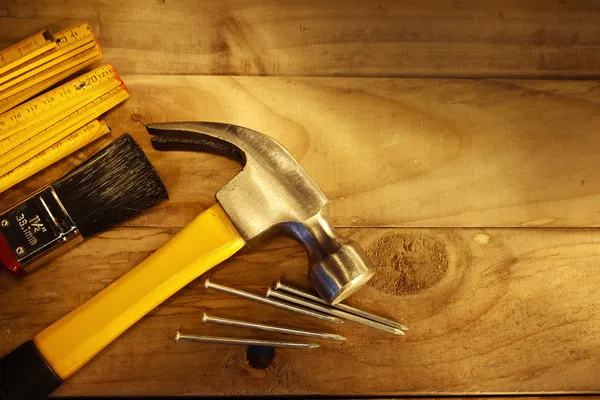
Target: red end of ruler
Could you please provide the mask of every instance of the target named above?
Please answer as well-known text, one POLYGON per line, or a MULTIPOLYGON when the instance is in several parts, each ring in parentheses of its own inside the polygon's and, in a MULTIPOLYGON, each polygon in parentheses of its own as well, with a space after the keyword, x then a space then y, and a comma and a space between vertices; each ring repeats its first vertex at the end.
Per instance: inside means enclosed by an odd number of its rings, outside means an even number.
POLYGON ((0 264, 2 265, 14 273, 21 274, 24 272, 20 264, 14 255, 8 243, 2 234, 0 234, 0 264))
POLYGON ((120 86, 129 94, 130 92, 128 88, 123 80, 119 78, 120 80, 120 86))

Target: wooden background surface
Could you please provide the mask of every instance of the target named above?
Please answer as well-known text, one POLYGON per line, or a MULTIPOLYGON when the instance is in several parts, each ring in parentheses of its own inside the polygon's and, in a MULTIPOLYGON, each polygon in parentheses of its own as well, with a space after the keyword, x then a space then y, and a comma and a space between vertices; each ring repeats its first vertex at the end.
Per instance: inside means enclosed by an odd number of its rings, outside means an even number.
POLYGON ((488 77, 492 76, 531 77, 596 77, 600 75, 600 10, 595 0, 422 0, 418 1, 398 0, 365 1, 361 0, 140 0, 133 1, 93 0, 83 2, 76 0, 1 0, 0 5, 0 46, 11 44, 47 25, 60 28, 84 19, 91 23, 109 59, 124 73, 319 76, 435 76, 488 77))
MULTIPOLYGON (((214 120, 249 126, 279 139, 298 159, 331 199, 333 223, 372 253, 383 248, 390 255, 377 265, 379 277, 350 300, 352 304, 404 321, 411 329, 405 338, 393 337, 350 322, 338 327, 205 290, 198 279, 142 320, 69 380, 57 395, 253 395, 268 394, 327 395, 549 394, 600 393, 600 316, 598 311, 600 279, 600 227, 599 82, 590 79, 540 80, 533 78, 592 78, 599 75, 600 8, 595 1, 451 1, 218 1, 54 2, 0 0, 0 45, 4 47, 48 25, 60 28, 84 19, 91 23, 105 51, 105 61, 114 64, 131 90, 131 99, 108 115, 113 137, 131 131, 163 178, 172 198, 144 215, 87 242, 21 282, 0 272, 0 355, 9 351, 123 275, 213 202, 214 193, 241 168, 233 162, 210 155, 154 152, 141 123, 173 120, 214 120), (278 350, 274 364, 263 372, 248 366, 243 348, 185 343, 173 344, 176 329, 205 333, 276 337, 200 324, 203 313, 338 332, 349 339, 343 344, 323 343, 320 349, 308 351, 278 350), (402 270, 415 272, 422 289, 407 291, 391 283, 403 280, 402 270)), ((279 277, 306 286, 306 257, 297 243, 278 238, 259 250, 246 250, 209 273, 215 281, 259 293, 279 277)), ((103 145, 100 141, 0 196, 0 209, 59 176, 103 145)))

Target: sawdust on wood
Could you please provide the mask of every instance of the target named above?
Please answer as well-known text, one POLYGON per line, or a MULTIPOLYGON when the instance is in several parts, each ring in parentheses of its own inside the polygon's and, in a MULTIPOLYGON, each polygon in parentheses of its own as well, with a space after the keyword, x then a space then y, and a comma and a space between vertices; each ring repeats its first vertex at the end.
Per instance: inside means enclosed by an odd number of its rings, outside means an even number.
POLYGON ((377 290, 392 295, 414 294, 433 286, 442 279, 448 268, 448 256, 445 244, 435 236, 425 233, 412 234, 408 233, 396 233, 379 238, 366 249, 367 254, 376 268, 376 274, 368 284, 377 290))

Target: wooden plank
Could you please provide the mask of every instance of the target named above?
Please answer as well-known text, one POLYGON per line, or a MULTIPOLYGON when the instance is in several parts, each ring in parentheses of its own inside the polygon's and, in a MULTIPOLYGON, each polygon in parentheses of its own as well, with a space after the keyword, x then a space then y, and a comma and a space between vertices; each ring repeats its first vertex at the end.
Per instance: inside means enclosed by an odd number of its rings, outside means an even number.
MULTIPOLYGON (((524 229, 422 229, 346 228, 341 232, 359 241, 374 258, 380 278, 351 298, 353 305, 404 321, 411 329, 405 337, 395 337, 351 322, 340 326, 311 319, 202 288, 203 279, 198 279, 142 320, 69 380, 57 394, 66 395, 162 395, 182 394, 251 395, 280 394, 374 395, 524 393, 600 392, 600 318, 597 289, 600 284, 600 232, 596 230, 524 229), (266 338, 284 337, 200 323, 203 311, 216 315, 340 333, 349 339, 343 343, 323 342, 319 350, 278 350, 274 364, 265 370, 252 369, 245 361, 245 348, 191 343, 173 343, 175 330, 266 338)), ((0 274, 0 304, 4 305, 0 318, 0 354, 4 354, 114 281, 169 239, 176 230, 155 228, 120 228, 94 238, 19 283, 6 273, 0 274)), ((278 239, 259 251, 244 251, 209 274, 214 281, 261 294, 270 283, 281 277, 306 287, 306 258, 301 247, 288 239, 278 239)))
POLYGON ((377 1, 345 0, 242 1, 148 0, 121 2, 114 0, 93 0, 84 7, 76 0, 70 0, 59 3, 49 0, 16 0, 0 4, 0 46, 7 46, 48 25, 58 29, 81 20, 89 21, 98 35, 106 57, 124 73, 320 76, 424 76, 485 77, 496 76, 565 77, 600 76, 600 5, 595 0, 583 0, 576 2, 533 0, 525 2, 510 0, 495 0, 483 2, 472 0, 377 1))
MULTIPOLYGON (((553 395, 545 396, 519 395, 509 394, 511 395, 501 396, 496 395, 492 396, 454 396, 450 397, 446 396, 442 397, 421 396, 417 397, 409 397, 405 396, 397 397, 359 397, 363 400, 446 400, 450 399, 455 400, 577 400, 596 399, 595 395, 553 395)), ((106 399, 103 397, 99 397, 87 396, 83 397, 61 396, 55 396, 54 399, 59 400, 65 399, 102 400, 106 399)), ((123 396, 115 397, 111 396, 111 400, 129 400, 131 397, 123 396)), ((186 399, 193 400, 203 399, 205 397, 197 396, 186 396, 186 399)), ((327 397, 329 400, 344 399, 348 398, 343 396, 339 397, 327 397)))
MULTIPOLYGON (((446 400, 450 399, 455 400, 580 400, 593 399, 596 397, 583 395, 570 395, 564 396, 558 395, 544 396, 518 395, 514 395, 501 396, 454 396, 450 397, 446 396, 442 397, 432 397, 428 396, 410 397, 405 396, 397 397, 359 397, 363 400, 446 400)), ((81 399, 81 397, 62 396, 54 397, 53 398, 58 400, 67 399, 81 399)), ((105 397, 95 397, 85 396, 83 400, 105 400, 105 397)), ((111 400, 129 400, 130 397, 124 397, 120 396, 116 397, 111 396, 111 400)), ((203 397, 195 396, 186 396, 186 399, 191 400, 196 400, 203 399, 203 397)), ((347 399, 347 397, 337 397, 328 397, 329 400, 343 399, 347 399)))
MULTIPOLYGON (((214 202, 214 195, 241 168, 234 162, 213 156, 191 153, 163 153, 152 150, 142 122, 213 120, 246 126, 273 136, 290 150, 331 199, 331 213, 335 226, 524 226, 581 227, 600 226, 600 214, 596 210, 600 200, 599 115, 600 86, 597 81, 455 80, 318 78, 139 76, 124 76, 132 95, 124 106, 109 114, 109 123, 114 129, 114 136, 130 131, 143 147, 163 178, 171 195, 171 200, 130 224, 149 226, 181 227, 214 202)), ((3 195, 0 206, 7 206, 41 185, 59 177, 66 169, 50 170, 3 195)))

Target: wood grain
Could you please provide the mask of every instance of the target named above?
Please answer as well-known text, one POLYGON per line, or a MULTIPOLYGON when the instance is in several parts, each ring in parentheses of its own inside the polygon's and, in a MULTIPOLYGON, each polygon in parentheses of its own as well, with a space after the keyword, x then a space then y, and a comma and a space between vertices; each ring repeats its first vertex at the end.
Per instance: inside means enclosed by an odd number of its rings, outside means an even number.
POLYGON ((600 5, 594 0, 567 1, 557 0, 495 0, 483 2, 475 0, 436 0, 412 1, 382 0, 375 2, 356 0, 335 0, 326 2, 315 0, 237 0, 224 2, 219 0, 142 0, 136 1, 94 0, 83 3, 73 0, 58 3, 50 0, 9 0, 0 2, 0 48, 14 43, 46 26, 59 29, 85 19, 91 23, 105 51, 106 60, 113 62, 122 73, 314 76, 357 76, 552 77, 587 77, 600 75, 600 5))
MULTIPOLYGON (((388 226, 587 227, 600 226, 600 190, 599 125, 600 83, 596 81, 467 80, 238 77, 124 76, 132 95, 124 105, 109 114, 109 124, 114 128, 113 137, 129 131, 144 148, 164 180, 171 200, 130 224, 149 226, 181 227, 214 202, 214 194, 240 170, 234 162, 210 155, 153 151, 142 123, 194 120, 210 120, 242 125, 273 136, 289 149, 330 198, 333 223, 338 226, 388 226)), ((64 170, 48 170, 2 196, 0 206, 7 206, 41 185, 59 177, 64 170)))
MULTIPOLYGON (((202 288, 203 278, 196 280, 150 314, 76 374, 57 393, 63 395, 158 395, 187 394, 216 395, 315 394, 346 395, 475 394, 521 392, 600 392, 600 315, 597 308, 600 279, 600 234, 597 230, 523 229, 419 229, 349 228, 341 231, 360 242, 369 252, 382 237, 414 238, 413 245, 401 245, 386 250, 398 256, 395 266, 402 270, 413 267, 422 270, 440 268, 416 242, 441 244, 446 264, 443 275, 428 288, 412 294, 392 294, 369 285, 350 300, 353 305, 404 321, 411 328, 406 337, 396 337, 352 323, 336 326, 202 288), (307 351, 279 350, 273 365, 265 370, 255 370, 246 364, 244 348, 190 343, 174 344, 173 337, 176 330, 214 334, 270 338, 282 337, 200 323, 203 310, 216 315, 340 333, 349 339, 344 343, 323 342, 321 348, 307 351)), ((6 305, 0 315, 0 354, 4 354, 111 283, 170 238, 176 230, 153 228, 120 228, 94 238, 19 283, 7 273, 0 274, 0 304, 6 305)), ((306 258, 301 247, 291 241, 280 238, 258 252, 246 250, 210 273, 213 281, 260 293, 271 283, 282 276, 287 280, 306 287, 306 258)), ((378 274, 396 274, 378 263, 378 274)))

